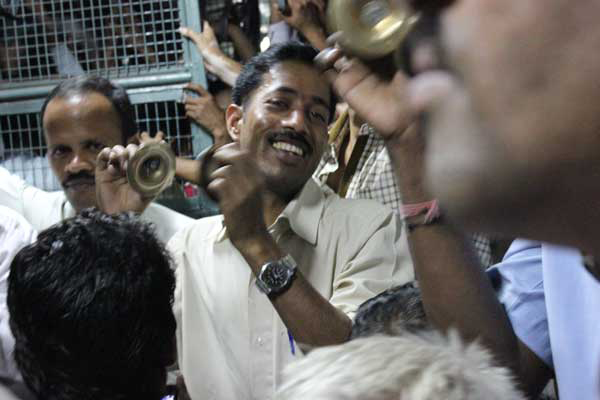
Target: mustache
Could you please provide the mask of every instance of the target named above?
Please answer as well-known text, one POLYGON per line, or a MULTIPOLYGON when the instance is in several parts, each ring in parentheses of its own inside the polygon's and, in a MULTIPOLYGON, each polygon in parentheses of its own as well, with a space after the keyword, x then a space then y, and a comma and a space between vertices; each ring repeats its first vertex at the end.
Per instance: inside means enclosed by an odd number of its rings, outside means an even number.
POLYGON ((78 173, 72 174, 68 176, 63 180, 62 185, 64 187, 68 187, 77 184, 82 183, 95 184, 95 176, 87 172, 80 172, 78 173))
POLYGON ((293 141, 297 142, 303 145, 305 151, 307 150, 311 150, 312 146, 307 139, 305 135, 289 130, 291 131, 282 131, 273 133, 270 139, 271 141, 275 141, 287 139, 293 141))

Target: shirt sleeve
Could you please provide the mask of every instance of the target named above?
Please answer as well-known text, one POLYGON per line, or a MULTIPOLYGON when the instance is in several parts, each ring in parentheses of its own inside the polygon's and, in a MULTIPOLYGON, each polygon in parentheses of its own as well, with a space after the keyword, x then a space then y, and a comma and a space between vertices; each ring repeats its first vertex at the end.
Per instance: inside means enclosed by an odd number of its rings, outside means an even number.
POLYGON ((1 347, 0 372, 0 376, 14 379, 18 377, 18 371, 11 355, 14 344, 14 340, 9 325, 9 312, 6 304, 7 290, 7 282, 10 270, 10 266, 14 257, 21 248, 34 242, 36 238, 36 232, 20 215, 7 208, 0 206, 0 343, 1 347))
POLYGON ((390 209, 386 209, 370 220, 368 224, 360 229, 357 249, 355 253, 336 275, 333 282, 333 291, 330 302, 353 319, 359 305, 365 301, 392 287, 406 283, 414 279, 414 273, 407 242, 405 236, 401 234, 401 225, 396 215, 390 209))
POLYGON ((502 303, 509 318, 516 336, 542 360, 550 367, 552 367, 552 356, 549 335, 543 281, 542 256, 541 243, 523 240, 516 240, 509 249, 503 261, 490 269, 489 274, 496 277, 498 286, 497 293, 499 301, 502 303))
POLYGON ((298 36, 294 29, 288 25, 285 21, 279 21, 279 22, 269 25, 268 30, 268 34, 270 45, 274 45, 272 44, 287 42, 291 40, 297 40, 298 36))
POLYGON ((6 168, 0 166, 0 205, 11 209, 22 215, 24 214, 24 193, 28 185, 26 182, 17 176, 10 173, 6 168))

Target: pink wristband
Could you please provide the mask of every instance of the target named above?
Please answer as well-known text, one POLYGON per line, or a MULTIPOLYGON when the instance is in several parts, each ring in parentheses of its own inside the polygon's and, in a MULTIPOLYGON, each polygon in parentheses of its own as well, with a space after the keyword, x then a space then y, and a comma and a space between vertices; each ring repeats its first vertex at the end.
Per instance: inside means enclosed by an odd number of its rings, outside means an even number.
POLYGON ((430 201, 421 203, 410 204, 402 205, 400 208, 400 215, 403 220, 408 218, 420 215, 425 214, 425 217, 422 223, 426 224, 430 223, 440 217, 440 211, 437 199, 435 199, 430 201))

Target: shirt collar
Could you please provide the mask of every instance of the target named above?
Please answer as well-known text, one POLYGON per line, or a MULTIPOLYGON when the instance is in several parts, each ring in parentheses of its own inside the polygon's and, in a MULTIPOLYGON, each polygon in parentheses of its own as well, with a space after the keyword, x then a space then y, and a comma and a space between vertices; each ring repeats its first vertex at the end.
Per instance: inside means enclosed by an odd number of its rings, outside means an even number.
MULTIPOLYGON (((318 184, 313 178, 309 178, 300 193, 289 203, 278 217, 270 229, 286 221, 293 232, 311 245, 315 245, 317 240, 319 224, 322 216, 325 204, 325 194, 318 184)), ((222 220, 223 226, 217 237, 217 242, 221 242, 228 237, 224 223, 222 220)))

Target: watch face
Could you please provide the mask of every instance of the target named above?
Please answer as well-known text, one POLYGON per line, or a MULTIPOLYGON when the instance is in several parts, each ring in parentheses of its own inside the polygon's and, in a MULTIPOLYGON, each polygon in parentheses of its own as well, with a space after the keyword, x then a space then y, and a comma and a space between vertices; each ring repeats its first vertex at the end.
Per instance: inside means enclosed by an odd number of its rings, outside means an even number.
POLYGON ((289 271, 285 268, 278 264, 272 264, 271 267, 266 270, 262 280, 270 287, 273 288, 279 288, 285 285, 288 279, 289 271))

